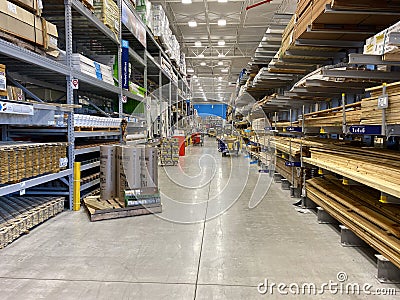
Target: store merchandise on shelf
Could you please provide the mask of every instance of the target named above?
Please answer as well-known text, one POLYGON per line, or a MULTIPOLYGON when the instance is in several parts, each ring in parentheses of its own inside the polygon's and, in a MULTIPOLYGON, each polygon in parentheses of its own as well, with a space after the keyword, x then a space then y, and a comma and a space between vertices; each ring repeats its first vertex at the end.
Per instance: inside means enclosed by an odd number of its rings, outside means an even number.
POLYGON ((162 138, 159 152, 160 160, 160 165, 164 166, 165 165, 174 165, 178 164, 179 160, 179 140, 176 138, 162 138))
POLYGON ((118 36, 119 32, 120 14, 118 6, 113 0, 94 0, 94 4, 95 14, 100 20, 118 36))
POLYGON ((101 117, 89 115, 78 114, 74 114, 74 126, 77 127, 110 127, 119 128, 121 124, 121 118, 101 117))
POLYGON ((90 76, 98 79, 108 83, 114 86, 113 72, 113 68, 110 66, 94 61, 87 57, 81 54, 76 54, 76 53, 72 55, 72 65, 74 69, 90 76))
POLYGON ((0 0, 0 31, 10 35, 18 39, 22 39, 39 47, 51 56, 58 57, 58 33, 56 25, 53 24, 47 21, 43 18, 32 13, 7 0, 0 0))
POLYGON ((61 197, 50 197, 10 196, 2 196, 0 199, 0 250, 22 235, 28 233, 30 229, 63 211, 65 198, 61 197))
POLYGON ((24 179, 48 173, 57 173, 66 167, 68 162, 67 153, 67 143, 37 143, 15 142, 0 142, 0 183, 2 184, 19 182, 24 179))

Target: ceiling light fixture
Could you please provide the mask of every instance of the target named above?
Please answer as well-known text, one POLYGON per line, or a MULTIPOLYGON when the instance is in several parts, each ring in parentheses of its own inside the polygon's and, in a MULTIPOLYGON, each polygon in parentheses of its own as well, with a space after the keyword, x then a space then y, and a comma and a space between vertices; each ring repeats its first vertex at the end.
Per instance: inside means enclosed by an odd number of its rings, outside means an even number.
POLYGON ((206 63, 205 62, 201 62, 200 65, 202 66, 206 66, 206 63))
POLYGON ((226 56, 222 53, 221 53, 219 54, 218 55, 219 58, 225 57, 226 56))
POLYGON ((220 60, 218 63, 219 66, 222 66, 223 64, 222 60, 221 62, 220 60))
POLYGON ((226 73, 228 73, 229 70, 227 69, 222 69, 221 72, 226 73))
POLYGON ((219 19, 217 23, 219 27, 220 26, 226 26, 226 22, 227 23, 225 19, 219 19))
POLYGON ((192 73, 194 72, 194 69, 187 69, 187 72, 192 73))
MULTIPOLYGON (((197 75, 196 75, 191 76, 195 79, 196 79, 197 79, 197 75)), ((197 81, 198 80, 196 80, 196 81, 197 81)))
POLYGON ((192 2, 192 0, 181 0, 182 4, 191 4, 192 2))
POLYGON ((201 41, 197 41, 194 43, 195 47, 201 47, 202 45, 201 41))
POLYGON ((224 46, 225 45, 225 41, 223 40, 219 40, 218 43, 219 46, 224 46))
POLYGON ((197 22, 194 20, 188 22, 189 27, 197 27, 197 22))
POLYGON ((196 56, 199 58, 204 58, 204 54, 200 54, 196 56))
POLYGON ((218 77, 218 80, 221 81, 222 79, 222 77, 218 77))
POLYGON ((218 0, 219 3, 227 3, 229 1, 227 0, 218 0))

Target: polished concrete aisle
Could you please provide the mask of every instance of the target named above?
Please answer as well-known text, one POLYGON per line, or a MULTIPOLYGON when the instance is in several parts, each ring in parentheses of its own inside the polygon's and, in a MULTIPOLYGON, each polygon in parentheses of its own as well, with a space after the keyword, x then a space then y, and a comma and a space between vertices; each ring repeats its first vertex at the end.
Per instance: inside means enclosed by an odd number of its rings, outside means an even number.
MULTIPOLYGON (((338 272, 345 272, 348 279, 342 283, 370 284, 372 293, 379 288, 395 287, 400 296, 400 287, 379 284, 375 277, 377 273, 375 262, 369 252, 340 245, 338 232, 331 226, 318 224, 314 213, 303 213, 296 211, 288 192, 281 190, 279 185, 273 183, 269 189, 266 177, 259 178, 258 168, 242 155, 238 157, 221 157, 214 139, 207 139, 205 147, 189 147, 179 166, 160 168, 160 186, 162 194, 164 212, 157 216, 152 215, 90 223, 84 209, 79 212, 65 212, 43 224, 0 251, 0 299, 264 299, 394 299, 394 296, 369 296, 362 292, 358 295, 332 294, 334 289, 324 284, 320 295, 282 295, 275 289, 270 290, 274 283, 294 284, 313 283, 319 288, 323 283, 341 283, 337 278, 338 272), (257 207, 249 209, 249 201, 254 190, 269 190, 257 207), (256 287, 264 281, 268 282, 269 290, 262 296, 256 287)), ((253 198, 252 205, 261 199, 253 198)))

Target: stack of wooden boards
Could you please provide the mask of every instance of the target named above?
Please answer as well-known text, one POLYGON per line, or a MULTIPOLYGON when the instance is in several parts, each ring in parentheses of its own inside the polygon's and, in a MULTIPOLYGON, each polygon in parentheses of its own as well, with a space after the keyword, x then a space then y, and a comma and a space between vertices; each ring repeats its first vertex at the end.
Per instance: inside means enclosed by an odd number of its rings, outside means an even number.
POLYGON ((400 268, 400 207, 397 205, 387 204, 383 204, 377 201, 379 197, 379 193, 372 189, 362 186, 345 186, 337 179, 332 176, 324 176, 307 180, 306 188, 308 197, 332 216, 344 225, 353 231, 354 233, 400 268))
MULTIPOLYGON (((383 86, 378 86, 365 90, 371 93, 371 97, 363 99, 361 102, 361 124, 382 124, 382 109, 378 109, 378 98, 382 96, 383 92, 383 86)), ((390 125, 400 124, 400 82, 395 82, 387 85, 386 89, 386 93, 389 97, 389 104, 386 110, 386 123, 390 125)))
POLYGON ((349 146, 343 147, 339 145, 332 144, 321 147, 310 147, 311 158, 303 158, 303 161, 312 165, 322 168, 371 187, 395 197, 400 197, 400 153, 397 151, 393 151, 381 149, 353 147, 349 146))
MULTIPOLYGON (((322 127, 341 126, 343 123, 343 109, 340 105, 339 107, 328 109, 310 113, 304 115, 305 126, 314 127, 322 127)), ((360 101, 355 103, 346 105, 345 116, 347 125, 353 125, 360 124, 361 116, 361 111, 360 109, 361 105, 360 101)))
POLYGON ((312 39, 351 40, 362 40, 369 36, 371 32, 378 32, 382 29, 392 24, 398 20, 395 14, 383 17, 373 12, 399 12, 400 8, 397 1, 353 0, 300 0, 296 11, 297 21, 294 27, 294 40, 301 38, 312 39))
POLYGON ((34 143, 12 142, 0 142, 0 184, 15 183, 27 178, 29 178, 48 173, 57 173, 67 165, 67 143, 34 143))
POLYGON ((63 211, 64 207, 64 198, 60 197, 33 197, 8 196, 4 197, 0 197, 0 249, 1 249, 35 226, 45 221, 55 215, 63 211))

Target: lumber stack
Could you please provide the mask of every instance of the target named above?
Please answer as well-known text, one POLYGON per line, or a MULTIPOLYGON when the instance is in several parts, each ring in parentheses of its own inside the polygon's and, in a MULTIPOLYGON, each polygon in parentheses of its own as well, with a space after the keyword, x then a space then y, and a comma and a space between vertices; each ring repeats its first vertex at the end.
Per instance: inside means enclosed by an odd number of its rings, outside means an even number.
POLYGON ((362 40, 371 35, 367 32, 378 32, 382 29, 398 21, 396 16, 388 15, 384 17, 370 13, 367 11, 382 12, 399 12, 400 8, 397 1, 379 1, 369 0, 365 1, 357 0, 304 0, 299 2, 296 10, 297 20, 294 31, 294 40, 301 38, 339 40, 362 40), (341 12, 337 13, 334 11, 326 12, 327 5, 334 10, 348 11, 345 15, 341 12))
POLYGON ((400 198, 400 153, 396 151, 385 150, 381 149, 350 147, 343 147, 333 145, 322 148, 315 148, 311 147, 311 158, 303 158, 304 162, 311 164, 343 176, 393 196, 400 198))
POLYGON ((306 188, 308 197, 332 216, 350 229, 358 236, 375 249, 387 258, 398 267, 400 267, 400 207, 395 205, 387 204, 383 205, 376 200, 377 192, 372 189, 364 187, 353 187, 349 188, 344 186, 335 178, 331 176, 325 176, 307 180, 306 188))
POLYGON ((294 157, 295 156, 299 156, 301 152, 301 140, 299 139, 292 139, 284 137, 276 136, 275 136, 271 139, 270 144, 276 149, 282 152, 290 155, 294 157))
POLYGON ((275 170, 291 183, 291 185, 295 188, 297 188, 302 186, 302 175, 301 168, 297 167, 296 168, 288 166, 285 165, 286 160, 283 158, 277 155, 275 165, 275 170))
POLYGON ((63 211, 65 198, 61 197, 36 197, 4 196, 0 198, 0 249, 2 249, 20 236, 27 232, 32 228, 63 211))
MULTIPOLYGON (((371 97, 363 99, 361 102, 361 124, 382 124, 382 110, 378 108, 378 98, 382 96, 383 90, 383 86, 378 86, 366 90, 371 93, 371 97)), ((400 124, 400 82, 395 82, 387 85, 386 92, 389 97, 389 106, 386 110, 386 123, 390 125, 400 124)))
MULTIPOLYGON (((336 126, 341 126, 343 122, 343 107, 335 107, 337 108, 328 109, 315 112, 304 115, 305 126, 313 127, 336 126)), ((361 109, 360 111, 361 103, 359 102, 347 105, 346 106, 346 125, 355 125, 360 123, 361 115, 361 109)))

